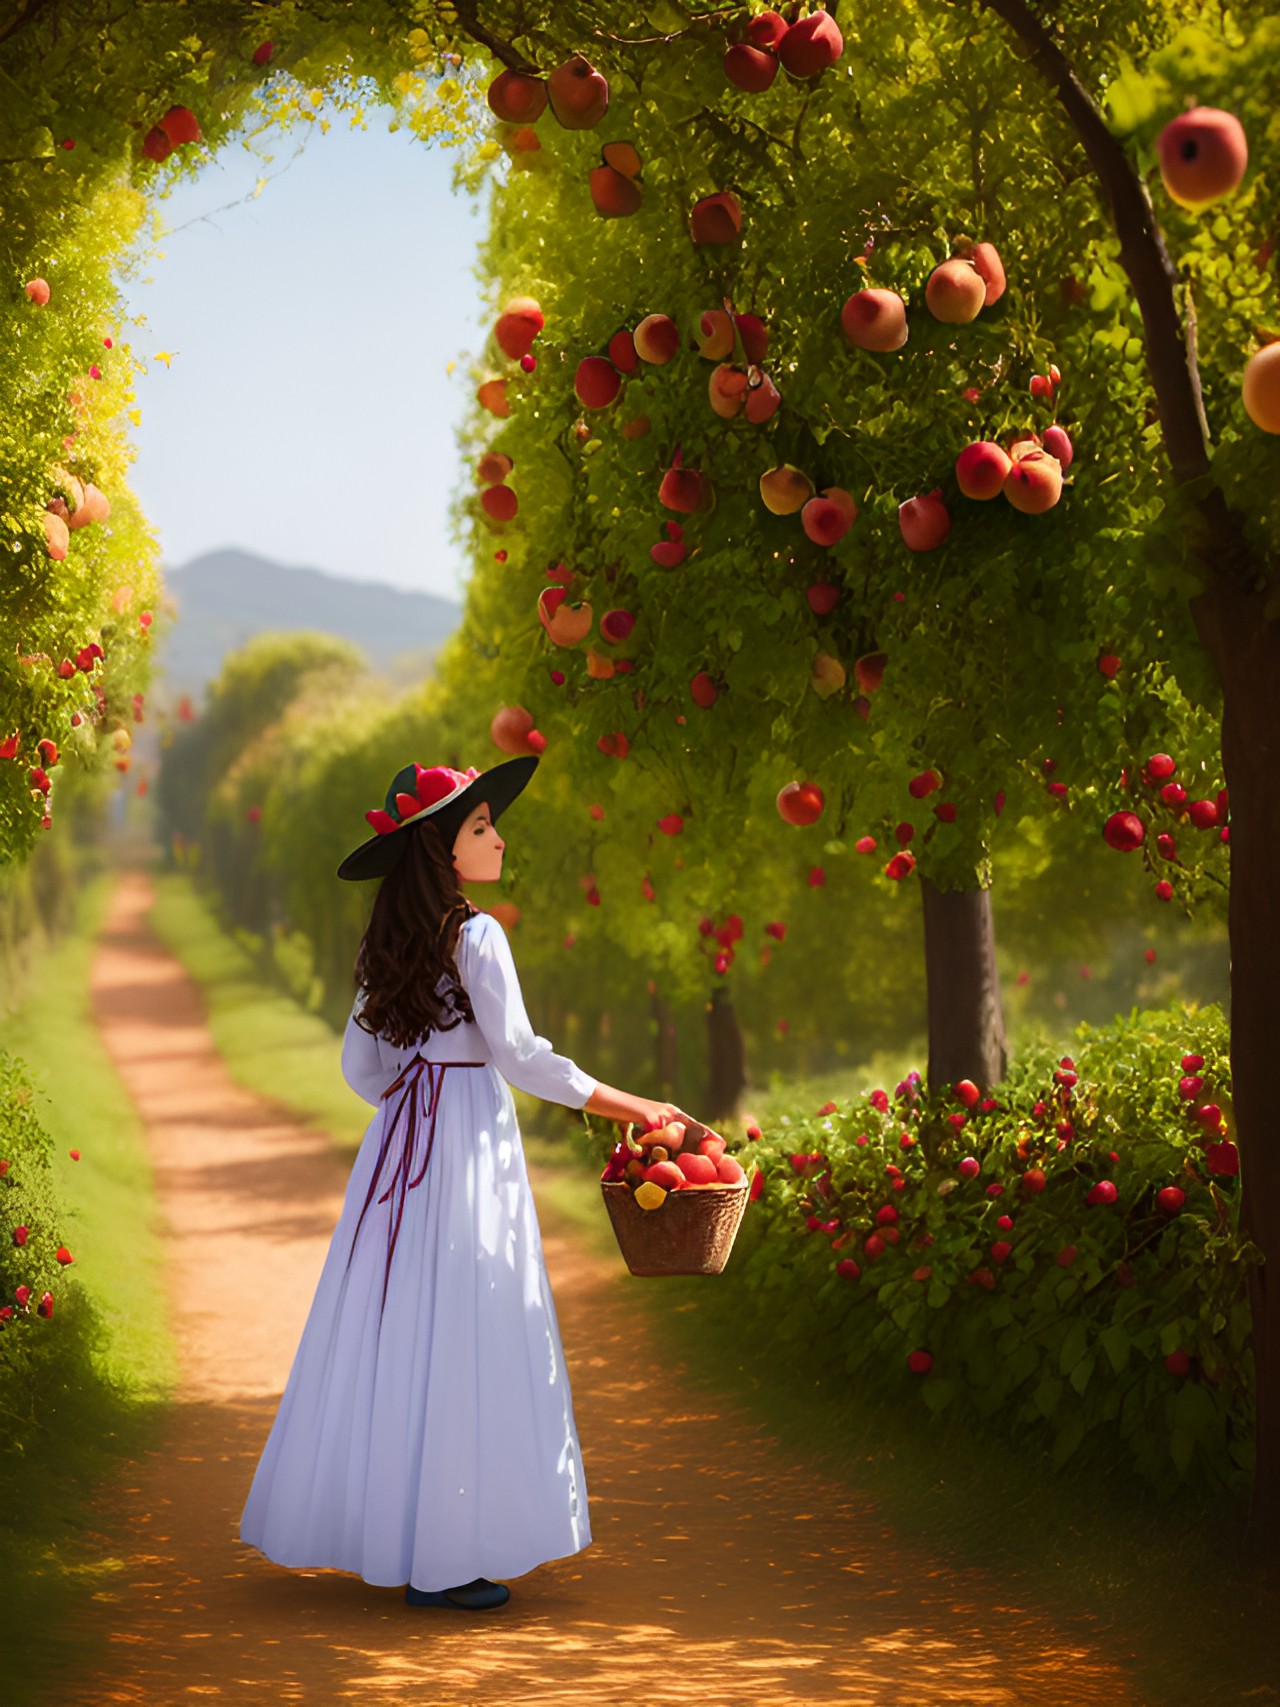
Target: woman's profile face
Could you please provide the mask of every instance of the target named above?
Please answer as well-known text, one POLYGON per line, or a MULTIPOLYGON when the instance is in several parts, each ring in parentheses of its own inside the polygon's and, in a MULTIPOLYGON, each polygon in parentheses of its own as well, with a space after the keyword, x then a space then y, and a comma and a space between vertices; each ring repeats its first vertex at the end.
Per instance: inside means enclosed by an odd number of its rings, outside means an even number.
POLYGON ((456 837, 453 850, 454 867, 461 882, 498 881, 501 875, 502 861, 505 844, 493 824, 488 803, 482 801, 463 823, 456 837))

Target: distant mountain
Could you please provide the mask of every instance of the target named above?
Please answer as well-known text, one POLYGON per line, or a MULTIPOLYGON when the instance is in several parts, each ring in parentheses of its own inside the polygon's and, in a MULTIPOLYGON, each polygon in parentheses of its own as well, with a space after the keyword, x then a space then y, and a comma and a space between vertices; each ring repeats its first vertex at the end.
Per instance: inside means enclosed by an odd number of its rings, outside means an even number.
POLYGON ((166 588, 177 611, 158 650, 157 700, 171 705, 185 691, 199 704, 205 686, 219 674, 224 656, 263 631, 316 630, 340 636, 365 650, 373 667, 398 685, 429 675, 434 656, 462 619, 462 604, 431 594, 406 591, 388 584, 350 579, 307 567, 288 567, 240 549, 223 549, 201 555, 181 567, 165 570, 166 588))

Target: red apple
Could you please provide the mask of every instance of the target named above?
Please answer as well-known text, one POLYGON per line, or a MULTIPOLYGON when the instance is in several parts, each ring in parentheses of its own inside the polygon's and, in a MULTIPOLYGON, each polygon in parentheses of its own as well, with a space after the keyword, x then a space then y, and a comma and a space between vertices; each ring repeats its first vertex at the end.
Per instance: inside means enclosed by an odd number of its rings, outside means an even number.
POLYGON ((845 337, 854 347, 879 352, 895 351, 906 343, 908 335, 905 305, 900 295, 893 291, 867 288, 857 291, 846 300, 841 312, 841 324, 845 337))
POLYGON ((830 613, 836 606, 840 599, 841 589, 833 583, 819 582, 806 587, 806 599, 814 614, 824 616, 830 613))
POLYGON ((621 376, 610 360, 599 356, 588 356, 580 362, 576 372, 574 385, 575 393, 584 408, 593 409, 605 408, 613 402, 617 396, 621 385, 621 376))
POLYGON ((545 323, 541 308, 534 298, 516 296, 510 300, 495 325, 494 336, 500 348, 512 359, 519 359, 530 351, 533 340, 542 329, 545 323))
POLYGON ((720 192, 698 200, 690 212, 690 230, 693 243, 701 245, 725 245, 737 242, 741 236, 742 220, 741 209, 736 197, 727 192, 720 192))
POLYGON ((762 424, 772 418, 780 405, 781 399, 780 392, 769 375, 756 366, 749 370, 744 412, 748 421, 754 424, 762 424))
POLYGON ((777 12, 768 10, 756 14, 748 20, 746 27, 747 39, 753 45, 757 47, 776 50, 787 31, 787 24, 777 12))
POLYGON ((581 55, 577 54, 550 74, 547 80, 547 93, 553 115, 564 128, 575 130, 593 128, 606 113, 609 102, 609 87, 606 79, 581 55))
POLYGON ((818 75, 840 58, 843 52, 843 38, 834 18, 826 10, 818 9, 789 26, 776 47, 778 56, 787 72, 798 78, 808 78, 818 75))
POLYGON ((958 485, 963 495, 973 499, 988 500, 1000 495, 1012 464, 1011 458, 999 444, 989 441, 978 441, 967 446, 957 457, 955 468, 958 485))
POLYGON ((748 363, 757 364, 763 363, 766 357, 768 341, 768 330, 763 320, 751 313, 733 314, 734 326, 741 341, 744 354, 748 363))
POLYGON ((519 508, 518 498, 514 491, 502 483, 496 483, 485 488, 481 495, 481 505, 487 515, 492 519, 499 522, 507 522, 514 518, 519 508))
POLYGON ((808 500, 801 509, 801 524, 808 538, 819 545, 830 546, 838 542, 850 529, 857 517, 857 507, 851 496, 843 489, 832 487, 823 490, 821 494, 808 500))
POLYGON ((46 305, 50 299, 50 287, 44 279, 36 277, 29 281, 25 286, 26 293, 31 301, 40 307, 46 305))
POLYGON ((513 460, 504 453, 487 452, 479 460, 477 466, 477 477, 482 484, 493 484, 504 481, 513 469, 513 460))
POLYGON ((1145 827, 1137 815, 1128 811, 1120 811, 1111 815, 1104 824, 1102 832, 1107 845, 1118 851, 1135 851, 1142 843, 1145 836, 1145 827))
POLYGON ((189 108, 180 105, 171 107, 158 122, 160 128, 175 147, 201 139, 201 131, 194 114, 189 108))
POLYGON ((510 415, 510 405, 506 396, 506 387, 507 383, 505 379, 492 379, 482 383, 477 390, 477 400, 483 408, 495 416, 504 418, 510 415))
POLYGON ((634 181, 610 165, 602 165, 593 169, 589 175, 589 192, 597 213, 606 218, 626 217, 635 213, 642 204, 641 190, 634 181))
POLYGON ((801 783, 792 781, 780 790, 776 802, 779 815, 789 824, 804 826, 814 823, 822 814, 825 804, 823 792, 817 785, 809 781, 801 783))
POLYGON ((1064 473, 1070 467, 1074 453, 1072 441, 1064 429, 1056 424, 1046 429, 1043 439, 1043 450, 1058 460, 1064 473))
POLYGON ((1196 107, 1167 123, 1156 141, 1161 173, 1166 190, 1172 199, 1192 209, 1202 209, 1238 188, 1247 167, 1249 149, 1243 128, 1234 114, 1214 108, 1196 107))
POLYGON ((862 692, 869 695, 877 691, 882 683, 888 655, 883 652, 873 652, 864 655, 854 662, 854 670, 855 681, 862 692))
POLYGON ((943 543, 951 531, 951 518, 942 498, 941 489, 935 489, 932 493, 911 499, 899 506, 898 516, 902 538, 910 549, 920 551, 934 550, 943 543))
POLYGON ((724 56, 723 67, 727 80, 738 88, 748 92, 762 92, 770 87, 776 75, 779 61, 775 53, 746 43, 730 45, 724 56))
POLYGON ((608 359, 620 373, 629 374, 636 372, 639 366, 639 359, 635 346, 633 334, 629 330, 621 329, 610 338, 607 350, 608 359))
POLYGON ((806 474, 791 465, 784 464, 767 471, 759 479, 760 494, 765 507, 774 514, 782 515, 793 514, 801 510, 813 494, 814 487, 806 474))
POLYGON ((748 376, 742 369, 727 363, 722 363, 712 371, 708 384, 708 394, 712 409, 720 418, 731 419, 741 413, 748 391, 748 376))
POLYGON ((666 507, 679 513, 691 514, 705 506, 709 498, 710 485, 701 471, 680 466, 678 451, 672 466, 664 475, 659 491, 659 501, 666 507))
POLYGON ((690 683, 690 693, 693 700, 700 708, 709 709, 715 702, 718 697, 718 690, 710 674, 704 669, 695 674, 690 683))
POLYGON ((547 87, 542 79, 504 69, 488 86, 487 95, 488 106, 500 120, 517 125, 523 125, 535 123, 547 104, 547 87))

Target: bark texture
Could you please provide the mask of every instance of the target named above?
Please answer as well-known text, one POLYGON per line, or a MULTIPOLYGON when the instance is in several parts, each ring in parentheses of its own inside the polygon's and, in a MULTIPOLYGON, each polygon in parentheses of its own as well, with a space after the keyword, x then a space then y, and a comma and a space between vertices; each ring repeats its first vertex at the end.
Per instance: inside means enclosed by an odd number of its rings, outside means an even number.
POLYGON ((739 1101, 745 1086, 744 1043, 735 1010, 725 987, 718 986, 713 989, 707 1009, 707 1031, 709 1072, 705 1119, 711 1124, 737 1115, 739 1101))
POLYGON ((927 997, 928 1056, 928 1086, 936 1090, 968 1077, 986 1091, 1001 1081, 1007 1071, 1007 1047, 1001 994, 996 964, 990 889, 976 888, 942 892, 923 875, 920 880, 923 904, 927 997))

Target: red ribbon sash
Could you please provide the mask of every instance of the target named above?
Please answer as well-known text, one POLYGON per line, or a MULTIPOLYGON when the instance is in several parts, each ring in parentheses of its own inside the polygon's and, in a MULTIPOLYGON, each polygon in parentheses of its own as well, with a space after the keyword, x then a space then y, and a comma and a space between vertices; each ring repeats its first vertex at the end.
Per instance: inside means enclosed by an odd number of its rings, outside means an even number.
POLYGON ((489 1063, 463 1061, 431 1062, 417 1053, 382 1095, 383 1103, 401 1089, 403 1093, 390 1121, 384 1120, 384 1133, 377 1162, 356 1227, 347 1261, 348 1271, 365 1216, 379 1184, 401 1117, 407 1106, 408 1115, 389 1185, 377 1199, 384 1204, 395 1194, 396 1200, 388 1215, 388 1242, 384 1272, 380 1318, 385 1306, 391 1264, 403 1215, 408 1190, 416 1188, 424 1179, 433 1144, 440 1096, 446 1070, 451 1067, 483 1067, 489 1063), (424 1155, 417 1173, 413 1176, 413 1165, 418 1141, 420 1100, 418 1090, 424 1066, 427 1070, 430 1095, 428 1110, 430 1119, 424 1155), (437 1079, 430 1070, 437 1067, 441 1070, 437 1079))

